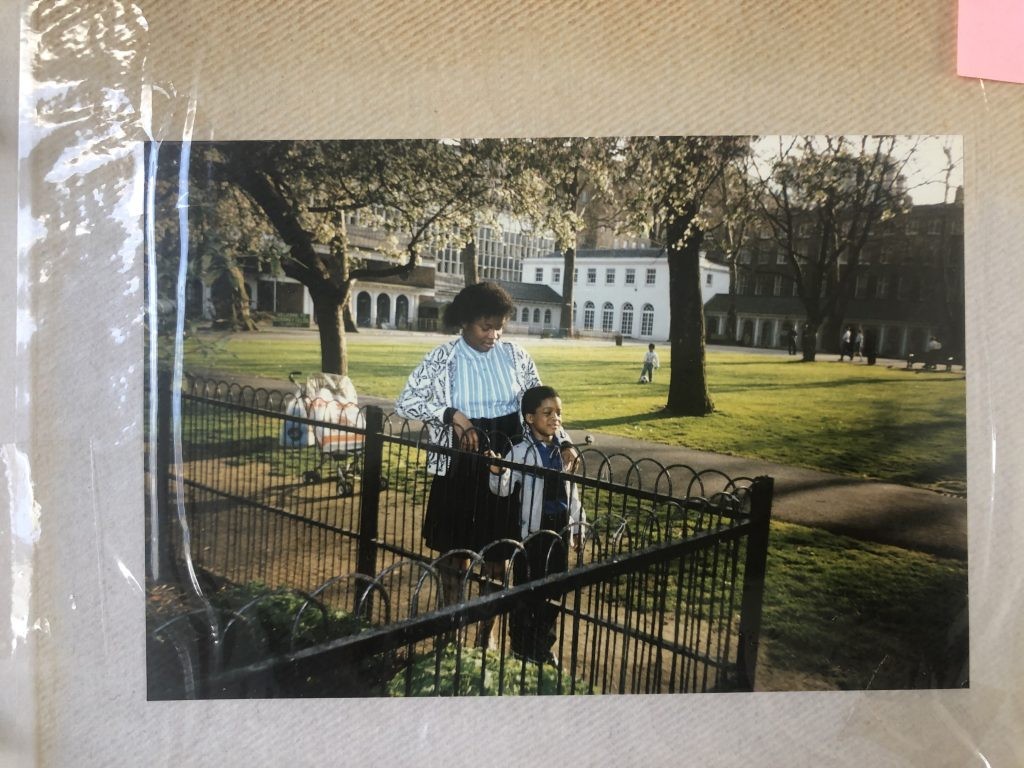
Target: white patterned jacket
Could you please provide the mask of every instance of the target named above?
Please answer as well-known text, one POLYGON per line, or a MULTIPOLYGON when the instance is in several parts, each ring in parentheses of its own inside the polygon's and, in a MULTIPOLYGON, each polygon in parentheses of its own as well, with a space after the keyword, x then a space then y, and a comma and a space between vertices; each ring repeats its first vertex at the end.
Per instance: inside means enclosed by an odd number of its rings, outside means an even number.
MULTIPOLYGON (((406 384, 395 405, 395 411, 401 417, 420 420, 427 426, 430 443, 444 447, 452 446, 452 429, 445 421, 446 411, 452 407, 452 382, 457 361, 455 350, 461 336, 432 349, 411 373, 406 384)), ((518 388, 519 401, 526 390, 541 383, 534 361, 524 349, 515 343, 498 340, 491 353, 506 356, 518 388)), ((430 474, 445 475, 450 463, 450 456, 428 452, 427 469, 430 474)))

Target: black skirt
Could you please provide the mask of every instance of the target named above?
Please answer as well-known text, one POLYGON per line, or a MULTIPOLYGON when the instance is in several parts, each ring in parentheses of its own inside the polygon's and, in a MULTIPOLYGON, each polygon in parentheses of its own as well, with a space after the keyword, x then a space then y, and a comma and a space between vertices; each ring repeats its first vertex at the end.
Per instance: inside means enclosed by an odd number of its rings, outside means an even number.
MULTIPOLYGON (((478 552, 491 542, 502 539, 520 537, 520 504, 517 492, 508 497, 501 497, 491 492, 489 484, 490 473, 487 459, 480 453, 460 452, 453 454, 446 474, 435 476, 432 482, 423 527, 424 542, 433 550, 443 553, 456 549, 467 549, 478 552)), ((494 419, 471 419, 480 432, 479 451, 491 450, 504 457, 513 441, 522 435, 520 414, 513 413, 494 419)), ((488 562, 499 562, 508 558, 512 550, 507 547, 496 547, 484 554, 488 562)))

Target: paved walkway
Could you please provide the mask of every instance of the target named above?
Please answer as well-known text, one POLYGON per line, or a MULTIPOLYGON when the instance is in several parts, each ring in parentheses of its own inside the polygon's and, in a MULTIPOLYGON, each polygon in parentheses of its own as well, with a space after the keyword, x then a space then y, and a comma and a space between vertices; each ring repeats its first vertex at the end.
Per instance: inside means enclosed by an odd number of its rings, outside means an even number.
MULTIPOLYGON (((570 430, 571 437, 582 445, 586 435, 592 436, 594 448, 606 454, 621 453, 634 459, 651 458, 663 465, 684 464, 698 470, 717 469, 731 477, 769 475, 775 479, 773 513, 775 519, 816 527, 862 540, 882 543, 939 555, 967 559, 967 499, 896 484, 866 480, 747 458, 694 450, 597 432, 570 430)), ((291 391, 290 383, 273 379, 217 374, 213 378, 229 379, 243 385, 291 391)), ((394 405, 391 400, 360 394, 360 403, 378 405, 389 413, 394 405)))

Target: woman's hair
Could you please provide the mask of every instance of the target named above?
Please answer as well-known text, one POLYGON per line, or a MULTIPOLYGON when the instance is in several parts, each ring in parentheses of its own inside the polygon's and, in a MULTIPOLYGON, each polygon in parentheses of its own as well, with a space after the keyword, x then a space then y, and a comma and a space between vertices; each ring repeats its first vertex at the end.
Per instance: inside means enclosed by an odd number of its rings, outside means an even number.
POLYGON ((560 397, 553 387, 541 385, 527 389, 523 395, 521 403, 521 411, 524 416, 528 414, 533 414, 545 399, 560 397))
POLYGON ((488 317, 500 317, 506 320, 513 312, 515 307, 511 297, 502 287, 492 282, 482 282, 465 287, 444 310, 443 319, 445 325, 450 328, 456 328, 472 321, 488 317))

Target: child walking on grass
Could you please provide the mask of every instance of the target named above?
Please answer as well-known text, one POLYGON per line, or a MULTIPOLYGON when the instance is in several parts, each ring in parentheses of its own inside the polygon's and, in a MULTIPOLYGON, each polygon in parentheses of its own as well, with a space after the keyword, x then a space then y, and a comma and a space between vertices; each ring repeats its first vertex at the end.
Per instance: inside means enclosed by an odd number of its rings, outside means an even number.
MULTIPOLYGON (((567 480, 557 480, 524 470, 529 467, 540 467, 564 472, 562 446, 557 435, 561 432, 562 403, 556 391, 547 385, 529 388, 523 395, 521 409, 527 429, 522 440, 511 447, 504 459, 525 469, 491 466, 490 489, 499 496, 509 496, 518 490, 521 495, 520 518, 520 535, 525 544, 526 556, 518 554, 513 561, 513 581, 517 584, 568 570, 568 548, 579 550, 581 525, 585 520, 577 486, 567 480)), ((510 637, 512 654, 531 661, 557 663, 551 651, 556 638, 557 609, 546 600, 532 598, 510 616, 510 637)))

